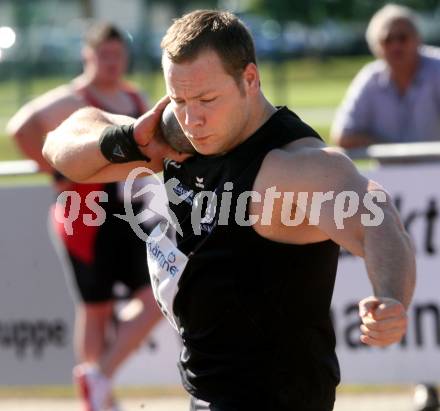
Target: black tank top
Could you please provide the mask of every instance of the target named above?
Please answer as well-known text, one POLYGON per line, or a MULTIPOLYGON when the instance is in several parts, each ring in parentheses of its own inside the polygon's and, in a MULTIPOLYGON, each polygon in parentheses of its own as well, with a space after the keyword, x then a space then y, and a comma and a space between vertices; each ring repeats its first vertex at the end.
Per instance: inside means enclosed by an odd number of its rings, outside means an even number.
POLYGON ((179 367, 185 388, 195 396, 207 401, 221 401, 225 398, 255 402, 254 409, 277 410, 289 409, 302 410, 330 410, 334 400, 334 390, 339 380, 339 369, 334 350, 335 338, 329 315, 329 311, 337 266, 339 247, 331 241, 302 245, 292 245, 271 241, 258 235, 252 227, 239 225, 234 218, 238 195, 251 190, 263 160, 269 151, 306 136, 320 137, 295 114, 284 107, 279 109, 262 127, 243 143, 224 155, 218 156, 195 155, 182 163, 165 160, 164 181, 174 177, 180 182, 173 190, 175 195, 190 193, 188 199, 177 205, 170 203, 170 208, 176 215, 183 233, 177 237, 178 248, 190 258, 179 281, 179 287, 173 306, 183 343, 179 367), (221 199, 231 197, 229 220, 219 214, 222 207, 218 207, 199 225, 200 233, 195 233, 191 223, 191 208, 197 193, 204 190, 216 192, 218 205, 221 199))

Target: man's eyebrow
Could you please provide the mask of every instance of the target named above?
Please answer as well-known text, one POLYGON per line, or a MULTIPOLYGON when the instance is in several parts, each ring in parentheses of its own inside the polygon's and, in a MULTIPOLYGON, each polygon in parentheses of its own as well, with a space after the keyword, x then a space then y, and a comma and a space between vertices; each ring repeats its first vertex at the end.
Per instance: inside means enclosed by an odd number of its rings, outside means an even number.
MULTIPOLYGON (((202 92, 197 95, 190 97, 190 99, 197 99, 202 97, 208 94, 214 93, 215 90, 211 89, 212 90, 207 90, 202 92)), ((169 95, 170 98, 174 100, 178 100, 182 98, 179 97, 174 95, 169 95)))

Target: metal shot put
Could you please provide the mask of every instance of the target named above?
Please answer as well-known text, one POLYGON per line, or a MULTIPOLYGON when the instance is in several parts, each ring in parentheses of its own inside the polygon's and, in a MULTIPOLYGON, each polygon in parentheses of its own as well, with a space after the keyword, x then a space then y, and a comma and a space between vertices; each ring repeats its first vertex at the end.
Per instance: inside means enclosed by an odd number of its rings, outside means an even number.
POLYGON ((192 154, 196 153, 194 148, 188 139, 185 135, 173 112, 170 104, 168 104, 163 112, 160 124, 160 128, 163 136, 165 140, 169 143, 172 148, 179 152, 192 154))

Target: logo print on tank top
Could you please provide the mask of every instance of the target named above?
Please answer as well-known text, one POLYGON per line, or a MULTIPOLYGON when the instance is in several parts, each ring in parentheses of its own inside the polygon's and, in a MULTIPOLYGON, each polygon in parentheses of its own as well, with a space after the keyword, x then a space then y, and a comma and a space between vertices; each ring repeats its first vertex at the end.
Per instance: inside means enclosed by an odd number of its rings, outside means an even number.
POLYGON ((204 183, 204 178, 202 177, 196 177, 196 181, 195 186, 199 188, 203 189, 205 188, 204 183))

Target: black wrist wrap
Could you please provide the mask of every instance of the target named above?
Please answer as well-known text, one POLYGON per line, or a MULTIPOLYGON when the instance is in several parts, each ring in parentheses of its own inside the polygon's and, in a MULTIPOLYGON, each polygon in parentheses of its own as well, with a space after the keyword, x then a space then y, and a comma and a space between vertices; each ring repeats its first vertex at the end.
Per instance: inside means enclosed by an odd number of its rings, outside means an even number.
POLYGON ((149 162, 151 159, 142 153, 139 148, 134 139, 134 125, 111 126, 105 128, 100 137, 99 142, 100 149, 105 158, 112 163, 123 163, 140 160, 149 162))

